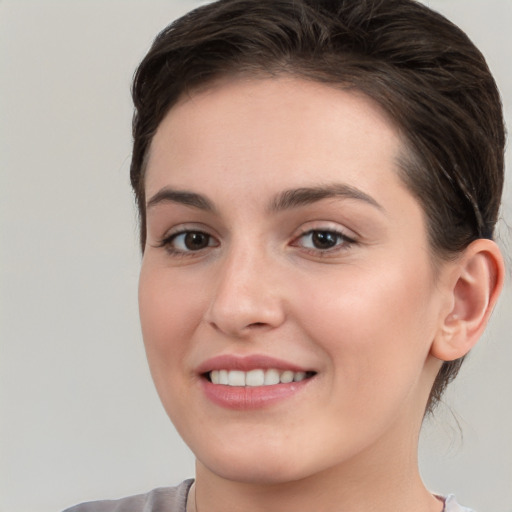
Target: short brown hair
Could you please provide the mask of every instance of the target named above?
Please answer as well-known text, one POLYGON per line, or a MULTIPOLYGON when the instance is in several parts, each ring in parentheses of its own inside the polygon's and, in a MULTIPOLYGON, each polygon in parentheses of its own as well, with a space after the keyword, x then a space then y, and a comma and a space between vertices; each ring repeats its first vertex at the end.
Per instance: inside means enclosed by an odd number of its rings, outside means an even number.
MULTIPOLYGON (((399 166, 401 178, 424 208, 433 257, 451 258, 477 238, 492 238, 497 219, 503 186, 505 133, 500 96, 484 58, 465 33, 442 16, 413 0, 220 0, 195 10, 174 22, 159 34, 135 74, 132 91, 135 108, 133 123, 134 140, 131 167, 131 181, 139 207, 142 249, 146 239, 144 177, 145 163, 153 136, 168 111, 184 93, 223 76, 240 73, 271 76, 285 73, 342 88, 361 91, 379 104, 401 131, 407 149, 399 166)), ((447 384, 456 376, 461 364, 461 359, 444 363, 435 381, 427 407, 429 412, 439 400, 447 384)))

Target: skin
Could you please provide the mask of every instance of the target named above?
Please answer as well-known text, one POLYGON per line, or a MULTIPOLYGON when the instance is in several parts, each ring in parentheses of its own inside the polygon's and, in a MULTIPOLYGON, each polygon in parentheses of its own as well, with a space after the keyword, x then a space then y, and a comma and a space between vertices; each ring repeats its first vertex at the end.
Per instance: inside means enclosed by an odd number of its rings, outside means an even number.
POLYGON ((289 77, 267 79, 230 79, 185 97, 168 113, 153 139, 146 175, 147 221, 148 238, 141 269, 139 297, 143 335, 153 379, 167 413, 197 458, 196 493, 198 511, 333 511, 440 511, 443 505, 424 488, 417 467, 417 442, 425 405, 443 353, 433 351, 454 306, 454 262, 433 266, 422 208, 397 176, 397 162, 402 146, 399 132, 376 105, 363 95, 289 77), (211 402, 203 393, 197 369, 206 359, 223 354, 273 356, 317 373, 299 393, 270 406, 248 411, 230 410, 211 402), (345 192, 302 204, 274 206, 285 190, 331 186, 335 184, 345 192), (194 251, 184 245, 183 231, 206 233, 207 246, 194 251), (335 246, 327 250, 314 245, 312 230, 334 233, 335 246), (181 196, 163 196, 170 189, 198 194, 209 207, 181 196))

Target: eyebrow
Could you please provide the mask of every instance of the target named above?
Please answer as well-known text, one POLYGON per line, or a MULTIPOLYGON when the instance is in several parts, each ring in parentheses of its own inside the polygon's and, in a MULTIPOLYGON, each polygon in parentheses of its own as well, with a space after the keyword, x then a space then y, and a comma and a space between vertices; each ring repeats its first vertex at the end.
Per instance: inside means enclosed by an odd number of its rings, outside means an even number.
POLYGON ((146 208, 149 209, 163 203, 176 203, 197 208, 202 210, 211 212, 215 211, 213 204, 209 199, 202 195, 193 192, 176 190, 166 187, 159 191, 147 201, 146 208))
MULTIPOLYGON (((276 212, 296 208, 317 202, 324 199, 333 198, 343 198, 360 200, 382 211, 386 211, 374 198, 357 188, 346 184, 332 184, 328 185, 313 187, 303 187, 286 190, 278 194, 271 202, 269 207, 269 211, 276 212)), ((146 208, 149 209, 163 203, 176 203, 197 208, 209 212, 215 212, 216 210, 212 202, 205 196, 194 192, 177 190, 165 187, 152 196, 146 204, 146 208)))
POLYGON ((374 198, 357 188, 346 184, 336 184, 314 187, 303 187, 284 191, 277 196, 270 204, 270 211, 280 211, 308 205, 324 199, 333 198, 343 198, 359 200, 377 208, 382 211, 386 211, 374 198))

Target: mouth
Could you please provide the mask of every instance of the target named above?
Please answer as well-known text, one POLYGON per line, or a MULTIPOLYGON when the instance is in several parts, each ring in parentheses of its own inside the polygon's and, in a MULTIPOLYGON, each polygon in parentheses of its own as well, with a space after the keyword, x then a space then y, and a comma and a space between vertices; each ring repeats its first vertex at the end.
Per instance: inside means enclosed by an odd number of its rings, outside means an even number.
POLYGON ((254 410, 273 406, 283 402, 288 403, 303 392, 316 377, 318 372, 301 367, 289 362, 261 355, 242 356, 226 355, 221 355, 204 362, 197 370, 206 397, 215 404, 227 409, 242 410, 254 410))
POLYGON ((260 387, 301 382, 314 376, 317 372, 309 371, 304 371, 282 370, 275 368, 265 369, 261 368, 257 368, 249 371, 223 369, 207 372, 201 375, 214 385, 220 385, 236 387, 260 387))

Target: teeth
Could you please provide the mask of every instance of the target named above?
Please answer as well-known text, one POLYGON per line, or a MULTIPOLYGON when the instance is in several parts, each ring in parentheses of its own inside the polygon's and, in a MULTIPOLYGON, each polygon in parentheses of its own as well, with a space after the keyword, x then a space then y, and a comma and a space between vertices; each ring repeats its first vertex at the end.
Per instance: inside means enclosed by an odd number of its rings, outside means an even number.
POLYGON ((294 383, 295 382, 299 382, 305 379, 306 377, 306 372, 295 372, 293 376, 294 383))
POLYGON ((280 382, 283 383, 288 383, 293 382, 294 378, 294 372, 290 371, 285 371, 281 374, 280 378, 280 382))
POLYGON ((245 372, 236 370, 233 370, 228 372, 228 385, 233 386, 245 386, 246 382, 246 376, 245 372))
POLYGON ((220 370, 219 373, 219 384, 226 385, 228 385, 228 371, 226 370, 220 370))
POLYGON ((280 374, 278 370, 272 369, 268 369, 265 373, 264 385, 274 385, 279 383, 280 381, 280 374))
POLYGON ((245 376, 245 385, 250 386, 260 386, 264 385, 265 373, 263 370, 258 369, 247 372, 245 376))
POLYGON ((307 372, 294 372, 290 370, 280 371, 276 369, 270 369, 266 370, 260 369, 255 369, 248 372, 237 370, 214 370, 209 373, 210 379, 213 384, 217 384, 241 387, 247 386, 253 387, 273 385, 281 383, 285 384, 293 382, 300 382, 307 377, 307 372))

